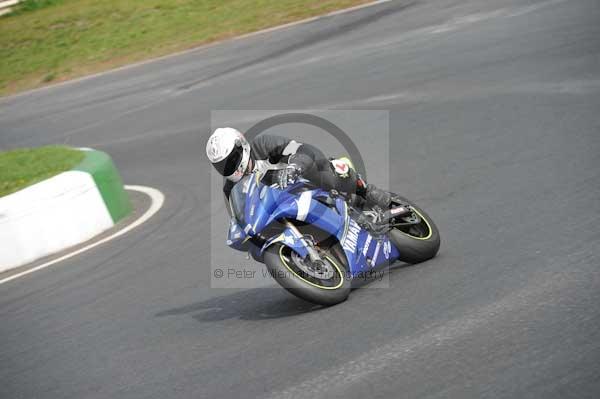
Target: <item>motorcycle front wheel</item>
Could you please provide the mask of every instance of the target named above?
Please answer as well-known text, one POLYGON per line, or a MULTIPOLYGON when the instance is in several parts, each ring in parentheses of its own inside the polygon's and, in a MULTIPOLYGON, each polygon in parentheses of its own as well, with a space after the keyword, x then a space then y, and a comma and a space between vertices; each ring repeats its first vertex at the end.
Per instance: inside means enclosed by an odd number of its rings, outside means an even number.
POLYGON ((266 249, 264 257, 264 262, 272 277, 284 288, 297 297, 319 305, 330 306, 345 301, 350 293, 351 286, 348 268, 345 260, 345 256, 337 244, 327 249, 319 251, 324 262, 316 268, 306 259, 302 258, 290 248, 284 245, 277 243, 266 249))

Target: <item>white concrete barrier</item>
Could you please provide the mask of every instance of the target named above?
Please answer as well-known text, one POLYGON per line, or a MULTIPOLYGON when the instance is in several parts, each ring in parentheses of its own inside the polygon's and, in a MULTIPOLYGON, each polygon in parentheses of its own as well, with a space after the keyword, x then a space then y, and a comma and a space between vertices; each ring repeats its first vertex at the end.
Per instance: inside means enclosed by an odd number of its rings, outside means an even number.
POLYGON ((19 3, 21 1, 19 0, 8 0, 4 1, 0 1, 0 15, 6 14, 7 13, 11 11, 11 7, 19 3))
POLYGON ((80 171, 68 171, 4 197, 0 198, 0 266, 0 272, 19 266, 85 241, 110 228, 114 225, 113 221, 96 184, 90 174, 80 171))
POLYGON ((131 212, 131 204, 115 165, 107 154, 100 151, 86 149, 83 161, 70 170, 6 196, 0 198, 0 272, 18 267, 84 242, 112 227, 131 212))

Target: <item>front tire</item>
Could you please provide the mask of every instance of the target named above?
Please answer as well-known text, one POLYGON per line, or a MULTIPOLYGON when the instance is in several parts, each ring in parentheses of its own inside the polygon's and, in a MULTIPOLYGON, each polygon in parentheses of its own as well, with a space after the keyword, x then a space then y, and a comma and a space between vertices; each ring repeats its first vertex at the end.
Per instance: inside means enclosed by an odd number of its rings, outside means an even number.
POLYGON ((439 250, 440 244, 440 234, 437 227, 427 213, 403 197, 394 194, 394 199, 399 203, 409 205, 412 209, 415 215, 421 219, 420 223, 409 228, 393 228, 390 232, 390 239, 396 246, 400 254, 399 259, 401 261, 412 264, 420 263, 435 257, 439 250))
POLYGON ((349 295, 351 287, 350 278, 343 251, 332 247, 320 253, 332 275, 321 276, 309 275, 299 262, 299 256, 287 246, 277 243, 266 249, 264 256, 264 262, 272 277, 284 288, 297 297, 319 305, 330 306, 345 301, 349 295))

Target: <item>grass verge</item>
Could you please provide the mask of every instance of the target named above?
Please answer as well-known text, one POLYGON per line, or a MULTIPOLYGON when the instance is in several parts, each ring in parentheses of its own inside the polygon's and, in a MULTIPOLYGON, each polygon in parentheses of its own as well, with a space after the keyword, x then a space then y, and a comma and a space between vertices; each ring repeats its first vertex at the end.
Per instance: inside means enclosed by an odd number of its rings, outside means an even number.
POLYGON ((141 1, 119 0, 28 0, 13 13, 0 17, 0 95, 5 95, 59 81, 194 47, 203 44, 239 35, 368 2, 373 0, 147 0, 141 1))
POLYGON ((82 151, 62 146, 46 146, 47 147, 17 149, 5 152, 0 152, 0 197, 4 196, 51 177, 60 173, 71 169, 82 161, 85 155, 82 151))

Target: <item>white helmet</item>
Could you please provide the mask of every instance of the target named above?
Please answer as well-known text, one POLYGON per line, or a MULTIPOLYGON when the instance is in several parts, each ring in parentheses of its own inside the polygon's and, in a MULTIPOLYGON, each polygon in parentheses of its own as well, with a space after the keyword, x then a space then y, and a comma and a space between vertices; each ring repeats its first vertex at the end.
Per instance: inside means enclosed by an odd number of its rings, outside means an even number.
POLYGON ((250 158, 250 145, 242 133, 232 128, 227 127, 225 128, 217 128, 208 140, 206 147, 207 156, 217 171, 229 180, 235 182, 239 181, 242 177, 248 166, 250 158))

